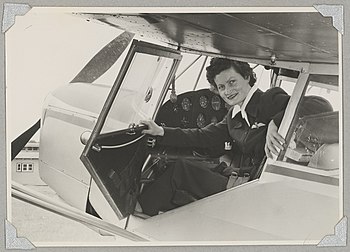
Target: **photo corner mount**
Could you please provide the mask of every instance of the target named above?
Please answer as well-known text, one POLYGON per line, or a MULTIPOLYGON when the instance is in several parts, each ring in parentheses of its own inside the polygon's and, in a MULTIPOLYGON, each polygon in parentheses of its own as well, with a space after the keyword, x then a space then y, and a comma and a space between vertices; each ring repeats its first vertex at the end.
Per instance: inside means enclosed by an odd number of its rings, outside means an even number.
POLYGON ((347 224, 348 220, 346 216, 345 216, 335 225, 334 230, 334 234, 332 235, 327 235, 318 243, 317 247, 342 247, 347 245, 347 224))
POLYGON ((31 8, 31 6, 27 4, 8 3, 4 3, 3 12, 2 29, 2 33, 5 33, 15 23, 15 17, 18 15, 24 16, 31 8))
POLYGON ((334 27, 343 35, 344 33, 344 22, 343 18, 344 14, 343 7, 342 5, 313 5, 313 6, 322 16, 327 17, 332 17, 332 22, 334 27))
POLYGON ((5 229, 6 245, 6 249, 26 249, 24 250, 34 249, 35 247, 27 238, 21 237, 17 237, 17 231, 16 229, 9 221, 5 220, 5 229))

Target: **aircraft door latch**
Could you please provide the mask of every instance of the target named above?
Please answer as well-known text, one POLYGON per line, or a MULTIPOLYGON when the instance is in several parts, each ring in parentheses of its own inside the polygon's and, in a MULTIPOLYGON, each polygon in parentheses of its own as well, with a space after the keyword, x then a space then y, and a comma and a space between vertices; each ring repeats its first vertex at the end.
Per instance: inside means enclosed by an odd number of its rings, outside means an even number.
POLYGON ((96 144, 91 147, 92 149, 93 150, 97 152, 99 152, 103 149, 97 144, 96 144))

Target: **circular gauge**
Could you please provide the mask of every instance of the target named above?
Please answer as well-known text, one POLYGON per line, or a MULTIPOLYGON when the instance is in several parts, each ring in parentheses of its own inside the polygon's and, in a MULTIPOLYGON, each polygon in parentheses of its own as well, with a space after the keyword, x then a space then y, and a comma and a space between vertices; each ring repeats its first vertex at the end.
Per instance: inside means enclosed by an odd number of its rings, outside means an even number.
POLYGON ((211 124, 212 123, 216 124, 218 121, 217 117, 213 116, 211 120, 211 124))
POLYGON ((188 98, 186 97, 182 100, 181 105, 183 109, 183 110, 188 111, 191 109, 192 103, 191 105, 191 100, 188 98))
POLYGON ((203 128, 206 124, 206 122, 204 114, 200 113, 197 118, 197 125, 199 128, 203 128))
POLYGON ((214 95, 211 100, 211 103, 212 107, 215 111, 219 111, 221 108, 221 101, 219 97, 220 96, 214 95))
POLYGON ((209 102, 207 97, 205 96, 200 96, 199 101, 201 107, 203 108, 207 108, 209 102))

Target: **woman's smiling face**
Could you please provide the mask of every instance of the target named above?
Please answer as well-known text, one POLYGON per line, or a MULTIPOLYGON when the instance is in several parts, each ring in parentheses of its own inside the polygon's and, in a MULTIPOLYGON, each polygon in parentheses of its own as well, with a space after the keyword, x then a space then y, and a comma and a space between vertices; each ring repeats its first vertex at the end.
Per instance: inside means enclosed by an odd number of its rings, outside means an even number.
POLYGON ((236 72, 234 68, 232 67, 221 72, 215 76, 214 80, 217 86, 218 91, 220 95, 224 100, 227 103, 231 106, 238 105, 242 105, 249 92, 251 88, 249 84, 250 77, 245 79, 243 76, 236 72))

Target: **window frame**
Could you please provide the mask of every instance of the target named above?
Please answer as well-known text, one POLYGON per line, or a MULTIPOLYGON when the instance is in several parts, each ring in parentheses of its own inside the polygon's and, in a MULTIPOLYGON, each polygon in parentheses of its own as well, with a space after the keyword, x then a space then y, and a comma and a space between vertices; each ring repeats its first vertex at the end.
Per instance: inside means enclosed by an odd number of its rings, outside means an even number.
MULTIPOLYGON (((311 75, 328 75, 339 76, 339 64, 323 64, 309 63, 309 64, 301 68, 286 109, 285 113, 278 131, 279 134, 289 143, 294 131, 294 126, 297 120, 297 112, 301 103, 301 100, 310 84, 315 84, 310 79, 311 75)), ((326 171, 315 168, 303 166, 298 164, 289 163, 281 160, 285 154, 285 150, 279 152, 279 156, 273 155, 273 159, 268 159, 263 166, 262 177, 265 172, 273 173, 288 176, 293 176, 299 172, 310 175, 312 181, 315 176, 316 177, 315 181, 333 185, 339 185, 339 178, 331 177, 326 171)), ((339 79, 337 90, 341 93, 341 77, 339 79)), ((277 79, 281 80, 285 79, 289 81, 296 78, 284 77, 277 79)), ((342 153, 342 146, 340 145, 339 153, 342 153)), ((341 171, 343 167, 341 163, 339 169, 341 171)), ((300 178, 308 180, 307 178, 301 176, 300 178)), ((341 118, 339 123, 341 126, 341 118)))

